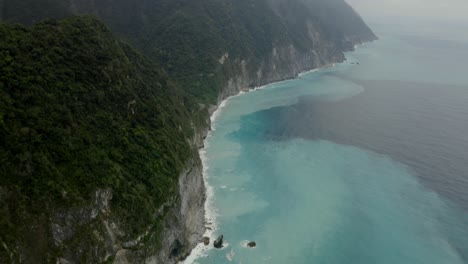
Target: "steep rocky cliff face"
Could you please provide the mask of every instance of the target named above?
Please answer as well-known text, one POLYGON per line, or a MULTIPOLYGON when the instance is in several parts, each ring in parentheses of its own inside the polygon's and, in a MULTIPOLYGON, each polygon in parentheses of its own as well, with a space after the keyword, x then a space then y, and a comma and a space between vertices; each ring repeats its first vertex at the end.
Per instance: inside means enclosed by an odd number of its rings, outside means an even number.
POLYGON ((239 68, 238 73, 230 78, 222 91, 219 95, 219 101, 236 94, 241 90, 260 86, 269 83, 294 78, 301 72, 331 65, 331 64, 341 62, 345 59, 343 53, 334 53, 327 50, 320 51, 312 50, 305 52, 298 52, 292 44, 290 46, 274 48, 270 56, 260 63, 258 67, 252 66, 246 60, 236 60, 233 62, 239 68))
POLYGON ((127 45, 113 38, 112 33, 99 21, 90 17, 76 17, 61 21, 49 21, 27 28, 16 25, 0 24, 0 241, 0 263, 99 263, 106 261, 129 259, 131 263, 140 263, 162 251, 166 245, 163 241, 165 230, 177 230, 182 236, 177 237, 183 245, 190 245, 199 231, 202 220, 203 188, 200 165, 196 152, 200 146, 207 115, 168 80, 167 76, 127 45))
POLYGON ((64 18, 71 15, 92 14, 103 20, 116 36, 128 42, 146 57, 141 57, 124 44, 117 41, 95 20, 59 22, 51 20, 32 29, 9 27, 0 28, 8 40, 0 43, 1 66, 0 87, 6 96, 0 96, 0 119, 1 145, 6 152, 0 152, 2 180, 0 187, 0 263, 175 263, 186 256, 199 241, 205 230, 204 215, 205 192, 201 164, 197 150, 202 147, 209 127, 209 115, 221 100, 242 90, 294 77, 301 72, 344 61, 344 52, 363 42, 374 40, 375 36, 351 7, 341 0, 134 0, 0 0, 0 19, 30 25, 46 18, 64 18), (37 123, 39 110, 55 118, 48 123, 37 123), (60 106, 50 109, 44 98, 60 106), (30 165, 35 163, 48 165, 41 170, 30 165), (49 128, 56 123, 62 124, 57 131, 49 128), (43 88, 47 96, 35 97, 43 88), (80 130, 84 134, 77 136, 70 131, 80 130), (47 158, 34 160, 36 147, 38 156, 47 158), (166 71, 169 78, 159 71, 159 66, 166 71), (54 135, 50 141, 36 141, 54 135), (21 163, 19 172, 13 165, 21 163), (45 38, 43 42, 30 40, 45 38))
MULTIPOLYGON (((193 247, 198 244, 205 231, 204 211, 205 191, 201 164, 199 160, 194 160, 187 171, 183 172, 179 177, 179 189, 176 197, 174 197, 158 211, 161 222, 161 229, 159 233, 155 234, 154 243, 147 243, 141 239, 120 243, 110 240, 114 251, 110 254, 115 257, 112 261, 119 264, 134 263, 148 263, 152 264, 161 263, 176 263, 187 255, 193 247)), ((106 259, 101 256, 95 259, 106 259)), ((147 236, 151 230, 148 230, 147 236)))

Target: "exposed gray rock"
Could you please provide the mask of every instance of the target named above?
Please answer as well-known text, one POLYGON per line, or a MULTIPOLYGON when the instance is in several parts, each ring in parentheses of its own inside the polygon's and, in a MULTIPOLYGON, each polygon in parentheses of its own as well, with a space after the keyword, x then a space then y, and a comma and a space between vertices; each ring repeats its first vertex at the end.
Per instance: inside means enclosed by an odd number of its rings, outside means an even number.
MULTIPOLYGON (((165 228, 159 235, 161 243, 161 247, 156 255, 148 259, 147 263, 153 264, 160 263, 177 263, 177 261, 186 257, 190 252, 199 242, 205 232, 204 219, 205 186, 203 179, 201 162, 197 156, 190 163, 191 169, 183 173, 179 178, 179 197, 171 204, 167 206, 163 225, 165 228), (174 241, 178 241, 182 245, 178 250, 178 254, 174 254, 174 241)), ((202 137, 199 137, 202 141, 202 137)))
POLYGON ((123 249, 121 250, 120 250, 116 253, 115 258, 113 264, 127 264, 131 263, 127 258, 128 252, 131 252, 128 250, 123 249))
MULTIPOLYGON (((306 51, 299 51, 291 44, 283 46, 274 46, 270 55, 263 60, 258 68, 253 66, 249 61, 237 59, 230 59, 239 70, 240 74, 229 79, 217 100, 220 102, 228 97, 236 94, 246 88, 252 88, 264 85, 270 83, 295 78, 299 73, 317 68, 329 66, 334 63, 344 62, 345 58, 344 55, 340 49, 330 43, 320 36, 319 30, 315 28, 314 24, 310 23, 309 28, 309 33, 318 45, 306 51)), ((213 107, 209 109, 211 114, 217 107, 213 107)))
POLYGON ((79 227, 89 223, 95 219, 100 214, 105 214, 110 212, 109 203, 112 198, 112 193, 110 189, 102 189, 95 192, 94 204, 92 206, 84 207, 78 207, 65 209, 55 212, 51 220, 51 231, 54 242, 57 246, 73 237, 79 227))
POLYGON ((134 240, 132 241, 125 242, 122 244, 122 248, 126 249, 130 249, 136 247, 138 245, 138 241, 134 240))
POLYGON ((97 190, 95 193, 94 205, 91 209, 91 214, 90 219, 95 219, 98 215, 99 214, 106 214, 110 212, 110 202, 112 199, 112 191, 109 189, 106 189, 102 190, 97 190))

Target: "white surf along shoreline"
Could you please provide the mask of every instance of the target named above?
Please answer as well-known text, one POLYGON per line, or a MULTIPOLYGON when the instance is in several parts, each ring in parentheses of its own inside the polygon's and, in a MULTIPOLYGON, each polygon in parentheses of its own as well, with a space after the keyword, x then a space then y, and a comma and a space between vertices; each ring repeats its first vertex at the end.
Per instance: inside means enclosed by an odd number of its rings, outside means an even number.
MULTIPOLYGON (((203 236, 210 238, 210 244, 206 246, 202 241, 194 248, 184 261, 179 262, 179 264, 194 264, 199 258, 208 257, 207 251, 211 250, 216 250, 212 245, 213 241, 218 237, 215 236, 218 226, 216 221, 218 214, 216 207, 214 205, 214 187, 209 184, 210 175, 207 172, 209 167, 208 164, 208 159, 206 155, 206 151, 209 146, 209 142, 213 132, 216 130, 216 120, 231 99, 242 95, 246 93, 252 92, 266 88, 271 85, 285 81, 296 79, 308 74, 321 70, 335 67, 335 62, 321 67, 299 73, 298 75, 293 78, 270 83, 257 87, 252 88, 248 90, 242 89, 236 94, 228 97, 221 101, 213 112, 210 117, 211 123, 211 128, 204 140, 204 147, 199 150, 199 155, 202 162, 203 171, 202 171, 206 194, 206 199, 204 207, 205 211, 205 227, 207 228, 203 236)), ((225 242, 223 249, 228 248, 229 244, 225 242)))

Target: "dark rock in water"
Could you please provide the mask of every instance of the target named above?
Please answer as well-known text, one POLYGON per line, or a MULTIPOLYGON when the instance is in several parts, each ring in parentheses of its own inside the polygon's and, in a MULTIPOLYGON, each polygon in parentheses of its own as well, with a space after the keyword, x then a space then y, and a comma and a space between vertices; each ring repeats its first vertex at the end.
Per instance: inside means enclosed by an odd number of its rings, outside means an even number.
POLYGON ((203 236, 202 241, 204 244, 206 246, 210 244, 210 238, 208 237, 204 237, 203 236))
POLYGON ((251 248, 257 247, 256 246, 256 242, 252 241, 248 243, 247 242, 247 246, 251 248))
POLYGON ((223 247, 223 235, 220 235, 214 242, 213 244, 215 248, 219 248, 218 249, 223 247))

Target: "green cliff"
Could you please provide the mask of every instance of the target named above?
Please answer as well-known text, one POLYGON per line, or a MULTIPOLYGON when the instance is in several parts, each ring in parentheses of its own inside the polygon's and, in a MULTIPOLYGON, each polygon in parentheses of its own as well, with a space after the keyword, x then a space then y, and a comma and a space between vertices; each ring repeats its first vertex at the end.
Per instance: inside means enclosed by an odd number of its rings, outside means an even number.
MULTIPOLYGON (((77 18, 61 21, 49 20, 29 28, 7 25, 0 25, 0 91, 0 177, 2 181, 0 189, 0 229, 1 239, 14 260, 30 262, 29 255, 43 259, 51 259, 78 244, 90 253, 99 239, 99 231, 91 236, 76 234, 53 235, 48 231, 63 209, 73 207, 86 207, 93 200, 96 190, 112 189, 112 211, 122 224, 121 231, 129 238, 143 234, 153 220, 153 214, 177 188, 178 176, 187 165, 187 161, 192 154, 186 139, 193 134, 189 119, 187 100, 170 82, 162 72, 127 45, 115 40, 109 30, 97 20, 89 17, 77 18), (22 257, 16 247, 29 248, 36 252, 25 252, 22 257), (57 246, 53 243, 57 238, 64 244, 57 246)), ((93 227, 95 219, 91 218, 81 220, 85 230, 93 227)), ((79 257, 84 263, 93 260, 86 253, 79 257)))

